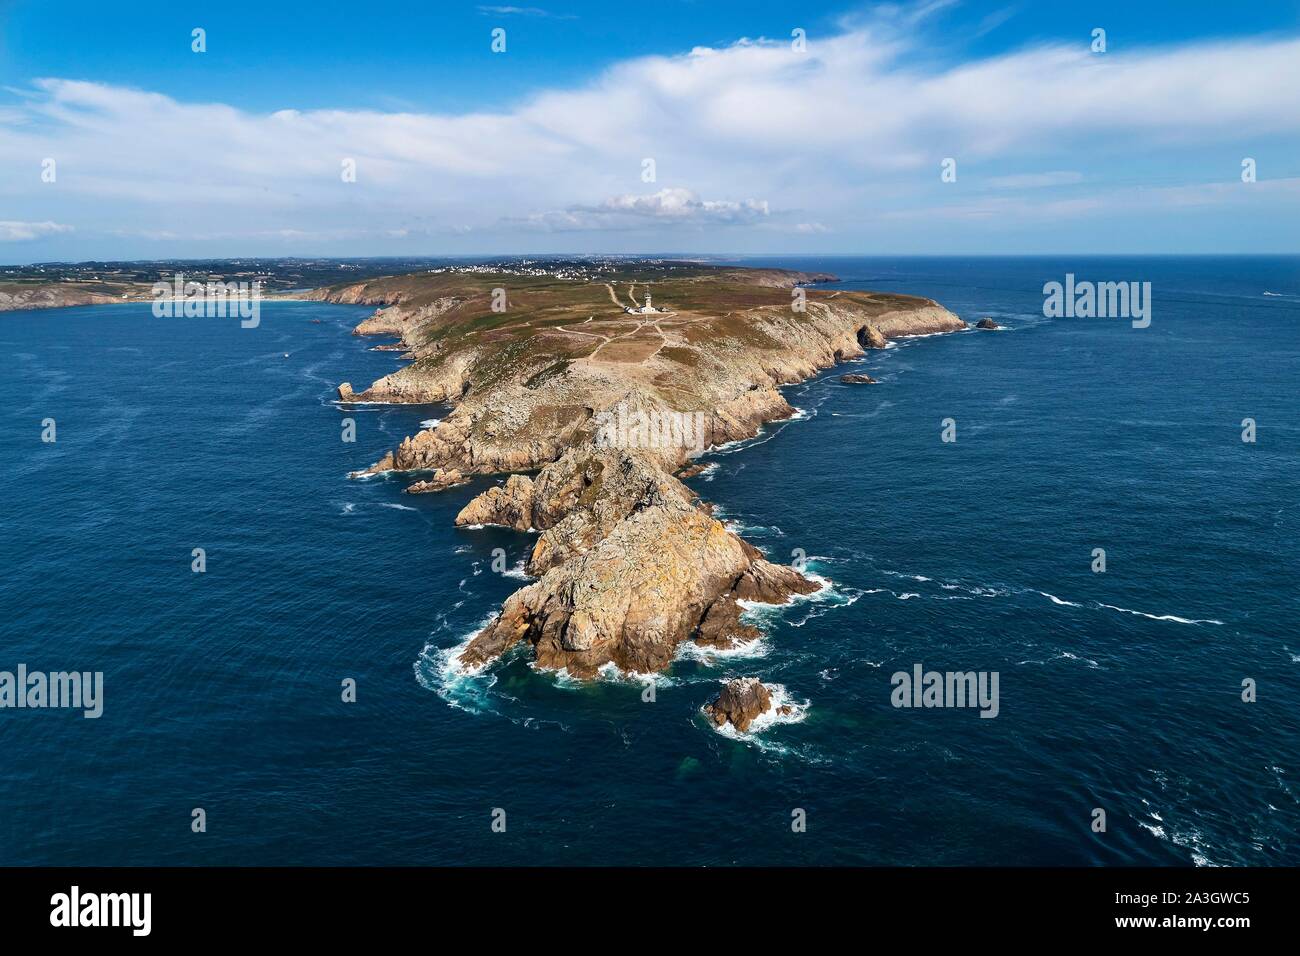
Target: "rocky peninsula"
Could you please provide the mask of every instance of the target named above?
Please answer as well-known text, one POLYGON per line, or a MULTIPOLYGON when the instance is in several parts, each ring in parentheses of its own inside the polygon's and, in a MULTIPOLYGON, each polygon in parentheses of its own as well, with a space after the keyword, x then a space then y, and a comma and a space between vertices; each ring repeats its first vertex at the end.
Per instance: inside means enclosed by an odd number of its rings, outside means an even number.
POLYGON ((684 640, 723 647, 758 636, 741 618, 742 601, 781 603, 820 586, 793 568, 773 563, 721 523, 675 474, 710 447, 754 436, 765 423, 789 417, 794 411, 779 390, 896 337, 962 330, 966 324, 934 301, 900 295, 809 288, 833 276, 780 270, 630 264, 607 282, 453 269, 328 286, 306 296, 325 301, 379 306, 354 333, 397 337, 412 363, 357 392, 347 382, 339 387, 341 402, 450 403, 454 410, 435 427, 410 436, 365 472, 409 472, 416 492, 441 491, 475 476, 507 474, 506 480, 471 499, 455 520, 461 526, 498 525, 539 534, 526 565, 534 581, 508 597, 497 616, 460 653, 464 667, 482 666, 523 642, 541 666, 588 678, 610 662, 628 673, 666 669, 684 640))

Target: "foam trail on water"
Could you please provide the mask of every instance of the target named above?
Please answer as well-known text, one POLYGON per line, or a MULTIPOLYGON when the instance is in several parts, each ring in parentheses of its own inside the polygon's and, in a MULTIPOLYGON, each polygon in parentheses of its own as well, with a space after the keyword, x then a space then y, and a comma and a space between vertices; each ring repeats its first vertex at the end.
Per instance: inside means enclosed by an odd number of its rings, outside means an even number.
POLYGON ((496 675, 487 671, 492 661, 477 665, 467 665, 459 659, 477 635, 493 621, 495 615, 489 615, 459 641, 450 647, 440 648, 431 642, 424 647, 413 667, 417 681, 425 688, 434 692, 452 707, 474 714, 479 714, 492 711, 489 701, 491 687, 497 683, 496 675))

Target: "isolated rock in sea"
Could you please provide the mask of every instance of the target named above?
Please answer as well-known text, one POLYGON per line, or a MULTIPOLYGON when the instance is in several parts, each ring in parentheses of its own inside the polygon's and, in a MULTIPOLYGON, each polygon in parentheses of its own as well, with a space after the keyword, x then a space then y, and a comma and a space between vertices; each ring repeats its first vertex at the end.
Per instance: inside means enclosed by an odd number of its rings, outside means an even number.
POLYGON ((352 401, 354 397, 353 389, 350 383, 344 382, 338 386, 338 392, 339 400, 345 402, 352 401))
POLYGON ((876 384, 877 380, 868 375, 859 373, 851 373, 840 376, 840 382, 847 384, 876 384))
POLYGON ((1001 327, 993 320, 987 317, 979 320, 976 324, 976 329, 989 330, 996 330, 1001 327))
POLYGON ((454 469, 439 469, 431 479, 414 482, 404 490, 406 494, 434 493, 467 483, 468 479, 460 472, 454 469))
POLYGON ((717 698, 704 706, 704 712, 717 727, 730 723, 740 732, 747 732, 754 720, 774 707, 771 692, 757 677, 745 677, 730 680, 725 683, 717 698))

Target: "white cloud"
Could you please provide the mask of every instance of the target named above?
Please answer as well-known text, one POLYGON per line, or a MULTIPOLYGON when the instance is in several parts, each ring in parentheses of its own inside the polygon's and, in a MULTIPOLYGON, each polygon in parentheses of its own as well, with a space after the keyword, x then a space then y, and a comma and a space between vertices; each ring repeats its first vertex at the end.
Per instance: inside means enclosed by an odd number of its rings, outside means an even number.
POLYGON ((545 9, 533 7, 505 6, 498 6, 480 5, 477 9, 480 14, 484 15, 533 17, 549 19, 575 19, 573 15, 553 13, 545 9))
POLYGON ((71 226, 48 221, 40 222, 0 221, 0 241, 28 241, 55 234, 73 231, 71 226))
POLYGON ((605 200, 595 212, 614 215, 624 214, 676 221, 704 221, 727 222, 751 221, 769 215, 768 202, 750 199, 739 202, 700 199, 695 193, 683 188, 666 188, 649 195, 622 195, 605 200))
MULTIPOLYGON (((784 41, 752 40, 680 55, 643 57, 617 64, 581 88, 543 91, 510 111, 455 114, 334 110, 255 113, 222 104, 183 103, 156 93, 82 81, 45 78, 0 112, 0 201, 22 218, 73 221, 80 235, 117 230, 254 236, 367 234, 421 238, 465 233, 505 238, 520 225, 541 231, 622 230, 655 237, 679 227, 868 234, 871 219, 950 207, 1038 221, 1026 202, 989 203, 957 190, 991 188, 1007 193, 1071 186, 1070 196, 1052 198, 1058 216, 1082 215, 1115 199, 1104 191, 1105 169, 1123 173, 1134 158, 1168 160, 1162 183, 1192 155, 1221 151, 1224 139, 1296 142, 1300 129, 1293 91, 1300 88, 1300 39, 1273 37, 1091 54, 1086 44, 1037 46, 975 61, 941 63, 925 47, 916 7, 900 7, 890 19, 850 25, 834 35, 812 35, 802 55, 784 41), (951 155, 960 162, 959 184, 939 187, 939 161, 951 155), (42 184, 33 172, 43 156, 59 160, 58 184, 42 184), (655 158, 660 188, 647 194, 639 178, 643 157, 655 158), (357 183, 341 181, 340 163, 356 161, 357 183), (1059 167, 1088 161, 1087 175, 1059 167)), ((1238 161, 1229 157, 1223 182, 1235 183, 1238 161)))
POLYGON ((620 230, 643 228, 648 224, 663 225, 731 225, 752 223, 767 217, 771 211, 765 200, 746 199, 742 201, 704 200, 690 190, 679 188, 665 188, 653 194, 626 194, 608 198, 594 206, 572 206, 565 210, 549 211, 527 217, 521 221, 527 225, 551 231, 620 230))

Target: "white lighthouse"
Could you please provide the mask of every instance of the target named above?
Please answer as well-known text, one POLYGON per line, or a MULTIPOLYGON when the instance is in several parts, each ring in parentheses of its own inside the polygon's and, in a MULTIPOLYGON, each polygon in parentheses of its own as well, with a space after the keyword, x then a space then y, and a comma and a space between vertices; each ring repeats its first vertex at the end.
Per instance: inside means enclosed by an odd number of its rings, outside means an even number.
POLYGON ((652 305, 651 295, 648 292, 645 298, 645 305, 641 307, 631 307, 625 308, 625 312, 632 314, 637 314, 641 315, 650 314, 658 314, 662 311, 652 305))

